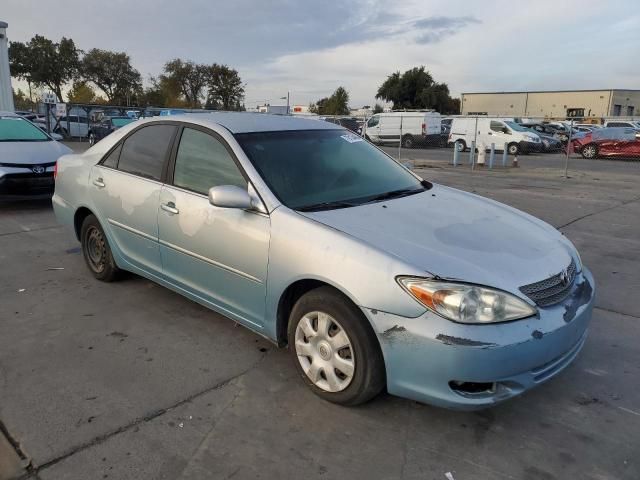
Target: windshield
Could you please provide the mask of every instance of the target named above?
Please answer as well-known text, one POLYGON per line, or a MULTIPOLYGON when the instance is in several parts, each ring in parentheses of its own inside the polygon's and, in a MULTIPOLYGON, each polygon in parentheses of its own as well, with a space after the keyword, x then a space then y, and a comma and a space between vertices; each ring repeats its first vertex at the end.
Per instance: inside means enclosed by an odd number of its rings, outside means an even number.
POLYGON ((522 126, 512 121, 505 121, 504 123, 509 126, 512 130, 522 132, 527 132, 531 130, 522 126))
POLYGON ((403 167, 357 135, 340 130, 300 130, 294 131, 236 134, 236 138, 257 170, 279 200, 292 209, 307 210, 329 208, 342 208, 378 200, 420 192, 425 189, 422 183, 403 167))
POLYGON ((51 139, 41 130, 29 122, 19 117, 9 116, 0 117, 0 141, 4 142, 21 141, 19 142, 42 141, 50 141, 51 139))
POLYGON ((113 125, 116 127, 122 127, 136 120, 133 118, 112 118, 111 120, 113 125))

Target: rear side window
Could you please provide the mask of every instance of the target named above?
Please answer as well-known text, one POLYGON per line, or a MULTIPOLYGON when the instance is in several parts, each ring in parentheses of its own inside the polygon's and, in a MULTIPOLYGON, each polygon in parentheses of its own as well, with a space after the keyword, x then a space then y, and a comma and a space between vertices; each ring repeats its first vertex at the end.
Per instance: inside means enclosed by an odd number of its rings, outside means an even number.
POLYGON ((123 145, 118 164, 118 169, 133 174, 146 178, 156 180, 160 180, 163 166, 171 142, 177 127, 170 125, 153 125, 142 128, 134 133, 126 139, 123 145))
POLYGON ((117 168, 118 164, 119 155, 122 148, 122 144, 119 144, 101 163, 103 166, 111 168, 117 168))
POLYGON ((211 187, 225 185, 233 185, 246 189, 247 183, 229 152, 219 140, 209 134, 189 128, 185 128, 182 134, 175 162, 174 178, 173 185, 206 195, 211 187))

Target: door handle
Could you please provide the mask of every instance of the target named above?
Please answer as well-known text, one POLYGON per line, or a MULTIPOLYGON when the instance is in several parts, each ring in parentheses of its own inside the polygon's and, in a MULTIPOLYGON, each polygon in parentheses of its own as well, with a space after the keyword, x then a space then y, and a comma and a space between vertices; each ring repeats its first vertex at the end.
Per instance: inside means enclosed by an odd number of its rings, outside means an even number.
POLYGON ((165 204, 161 204, 162 211, 163 210, 173 214, 179 214, 179 211, 175 206, 174 202, 169 202, 165 204))
POLYGON ((94 179, 93 182, 94 185, 100 188, 104 188, 105 186, 105 184, 102 178, 100 177, 101 178, 94 179))

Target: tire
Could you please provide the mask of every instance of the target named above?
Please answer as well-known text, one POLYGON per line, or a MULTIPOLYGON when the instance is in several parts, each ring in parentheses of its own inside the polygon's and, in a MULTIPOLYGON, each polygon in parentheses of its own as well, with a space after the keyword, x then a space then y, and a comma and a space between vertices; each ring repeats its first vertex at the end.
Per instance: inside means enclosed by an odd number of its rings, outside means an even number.
POLYGON ((583 146, 580 152, 584 159, 592 159, 597 158, 598 154, 598 150, 596 145, 594 144, 590 144, 583 146))
POLYGON ((460 152, 464 152, 466 149, 466 143, 463 141, 465 140, 457 140, 454 144, 455 148, 460 152))
POLYGON ((109 282, 116 280, 120 273, 120 270, 115 263, 109 244, 102 228, 96 217, 92 213, 84 219, 81 229, 81 243, 83 255, 86 264, 93 276, 100 281, 109 282))
POLYGON ((413 136, 408 134, 409 135, 405 135, 402 139, 402 146, 405 148, 413 148, 415 145, 415 141, 413 136))
POLYGON ((90 146, 91 146, 95 145, 96 141, 96 137, 94 133, 93 132, 89 132, 88 138, 90 146))
POLYGON ((510 143, 507 148, 508 154, 512 155, 516 155, 518 154, 520 150, 518 144, 516 143, 510 143))
POLYGON ((360 310, 346 297, 330 287, 320 287, 304 294, 296 303, 290 315, 288 329, 288 343, 294 365, 305 382, 314 393, 325 400, 345 406, 353 406, 365 403, 380 393, 386 385, 385 369, 382 354, 375 334, 360 310), (323 324, 327 325, 326 329, 321 328, 323 324))

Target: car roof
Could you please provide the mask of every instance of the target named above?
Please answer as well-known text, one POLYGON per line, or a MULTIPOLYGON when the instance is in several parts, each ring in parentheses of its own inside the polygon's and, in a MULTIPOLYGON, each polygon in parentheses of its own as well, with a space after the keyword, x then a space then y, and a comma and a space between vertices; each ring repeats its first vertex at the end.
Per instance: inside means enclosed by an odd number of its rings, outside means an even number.
POLYGON ((297 118, 292 116, 276 115, 264 113, 238 112, 213 112, 209 113, 190 113, 174 116, 154 117, 145 121, 152 122, 162 122, 173 121, 194 123, 205 126, 211 126, 220 125, 234 134, 241 133, 301 130, 326 130, 337 129, 334 124, 313 119, 297 118))

